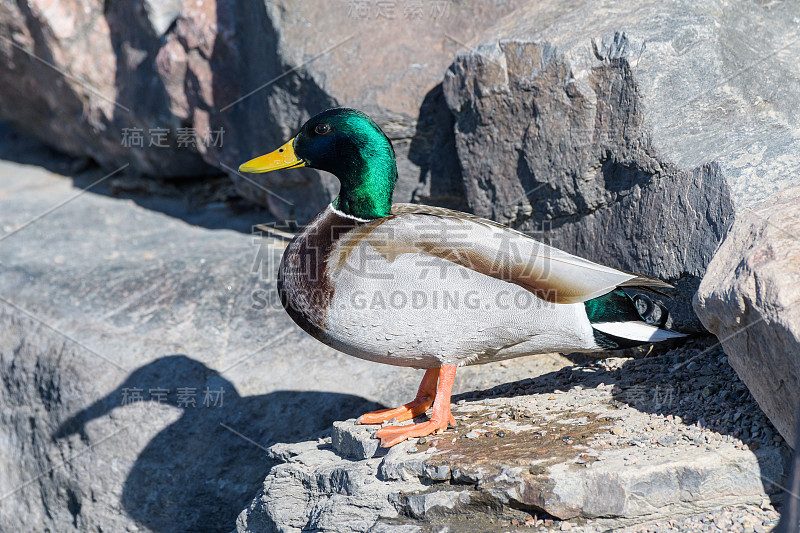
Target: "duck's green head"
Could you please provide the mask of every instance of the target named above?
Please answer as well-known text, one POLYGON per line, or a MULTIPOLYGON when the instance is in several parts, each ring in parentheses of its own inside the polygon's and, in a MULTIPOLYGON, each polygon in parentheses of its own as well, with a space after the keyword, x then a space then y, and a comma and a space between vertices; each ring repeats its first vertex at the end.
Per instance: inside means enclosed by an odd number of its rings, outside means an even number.
POLYGON ((349 215, 364 219, 373 219, 388 216, 392 205, 392 195, 397 176, 394 150, 389 140, 377 124, 362 112, 347 108, 334 108, 320 113, 306 122, 295 137, 273 152, 246 162, 239 167, 239 172, 260 173, 281 169, 307 166, 332 173, 340 180, 341 188, 338 196, 334 201, 333 206, 349 215))

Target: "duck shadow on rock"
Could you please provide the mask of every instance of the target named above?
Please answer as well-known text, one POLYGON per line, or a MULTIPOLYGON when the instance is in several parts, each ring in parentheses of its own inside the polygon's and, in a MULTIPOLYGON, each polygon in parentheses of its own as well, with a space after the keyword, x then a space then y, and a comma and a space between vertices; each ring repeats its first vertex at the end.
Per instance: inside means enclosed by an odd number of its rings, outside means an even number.
MULTIPOLYGON (((78 433, 86 441, 85 426, 91 421, 108 415, 112 409, 142 409, 144 404, 133 405, 139 396, 145 401, 154 401, 182 409, 180 417, 153 437, 137 458, 124 483, 121 503, 127 514, 142 526, 156 532, 227 532, 233 529, 238 513, 250 502, 273 463, 267 456, 266 448, 276 442, 295 442, 308 439, 331 427, 333 421, 347 419, 376 408, 376 404, 355 396, 328 392, 278 391, 256 396, 240 396, 231 382, 209 367, 185 355, 169 355, 156 360, 134 371, 114 391, 78 413, 59 427, 53 438, 59 439, 78 433)), ((146 417, 145 423, 162 424, 163 417, 146 417)))
MULTIPOLYGON (((650 446, 669 446, 683 438, 699 446, 709 443, 707 429, 720 435, 722 439, 740 441, 754 451, 763 471, 775 471, 763 465, 764 461, 774 461, 775 455, 756 452, 759 448, 778 447, 785 453, 786 445, 761 410, 748 390, 730 366, 724 353, 714 338, 707 336, 693 339, 670 349, 655 349, 653 354, 633 359, 600 360, 582 353, 568 356, 576 365, 563 368, 540 376, 498 386, 491 389, 454 396, 453 401, 498 397, 511 398, 522 395, 567 392, 576 387, 591 389, 601 385, 611 388, 612 408, 630 407, 644 413, 663 416, 687 426, 687 431, 673 434, 646 429, 644 433, 650 446)), ((782 480, 760 478, 766 494, 780 493, 782 480)), ((628 444, 643 444, 627 442, 624 432, 621 441, 628 444)), ((580 404, 580 394, 575 399, 580 404)))

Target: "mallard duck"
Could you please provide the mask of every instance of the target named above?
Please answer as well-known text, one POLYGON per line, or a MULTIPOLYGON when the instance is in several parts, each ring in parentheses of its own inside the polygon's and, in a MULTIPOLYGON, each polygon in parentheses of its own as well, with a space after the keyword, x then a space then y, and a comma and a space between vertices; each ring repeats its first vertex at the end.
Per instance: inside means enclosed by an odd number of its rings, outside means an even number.
POLYGON ((657 279, 604 266, 545 245, 527 235, 490 220, 462 212, 424 205, 391 203, 397 174, 394 147, 379 126, 364 113, 347 107, 323 111, 306 122, 296 136, 274 151, 240 165, 239 172, 258 173, 305 166, 333 173, 341 182, 340 194, 289 243, 281 261, 277 282, 282 304, 295 323, 312 336, 339 351, 365 360, 426 370, 416 397, 406 405, 365 414, 358 419, 361 424, 378 424, 393 419, 400 423, 420 416, 433 406, 428 420, 417 424, 384 426, 374 435, 388 448, 408 438, 425 436, 454 424, 449 400, 457 368, 522 356, 556 352, 594 352, 656 342, 683 336, 641 316, 630 289, 656 292, 669 285, 657 279))

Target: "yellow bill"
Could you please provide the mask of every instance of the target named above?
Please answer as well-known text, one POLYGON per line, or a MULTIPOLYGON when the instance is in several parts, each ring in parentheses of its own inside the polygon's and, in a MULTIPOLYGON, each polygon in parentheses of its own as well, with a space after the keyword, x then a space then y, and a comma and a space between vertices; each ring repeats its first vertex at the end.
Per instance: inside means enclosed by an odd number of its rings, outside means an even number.
POLYGON ((275 170, 301 167, 305 166, 305 162, 296 156, 293 146, 294 138, 292 138, 282 146, 276 150, 268 154, 258 157, 246 162, 239 166, 239 172, 252 173, 263 173, 275 170))

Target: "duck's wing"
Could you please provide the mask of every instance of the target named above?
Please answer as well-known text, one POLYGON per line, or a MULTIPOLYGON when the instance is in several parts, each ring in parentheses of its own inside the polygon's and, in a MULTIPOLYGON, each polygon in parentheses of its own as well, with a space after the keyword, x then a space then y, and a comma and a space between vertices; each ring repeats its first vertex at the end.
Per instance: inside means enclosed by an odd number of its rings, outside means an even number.
POLYGON ((390 262, 400 254, 414 253, 420 255, 422 264, 426 256, 435 256, 484 274, 525 288, 544 300, 555 303, 580 303, 605 294, 619 286, 634 286, 644 288, 662 288, 671 286, 657 279, 607 267, 567 253, 542 243, 525 234, 481 217, 447 209, 414 204, 395 204, 389 216, 363 225, 342 237, 337 255, 339 262, 364 239, 390 262))

